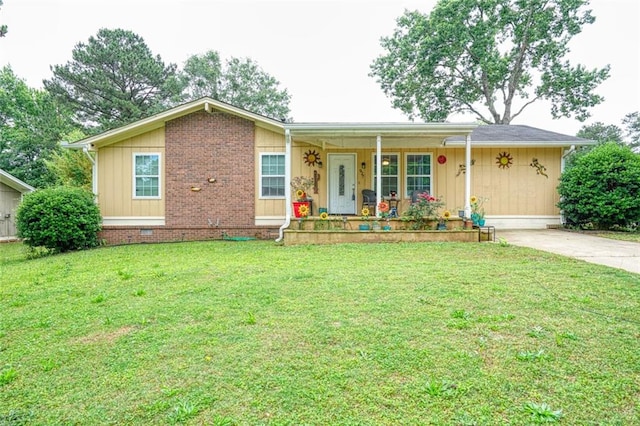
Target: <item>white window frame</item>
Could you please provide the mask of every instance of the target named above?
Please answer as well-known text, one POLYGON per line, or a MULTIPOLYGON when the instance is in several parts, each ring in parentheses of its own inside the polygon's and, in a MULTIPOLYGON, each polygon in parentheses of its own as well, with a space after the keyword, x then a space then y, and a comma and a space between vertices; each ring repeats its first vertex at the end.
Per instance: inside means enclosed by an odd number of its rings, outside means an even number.
MULTIPOLYGON (((396 156, 398 160, 398 175, 381 175, 390 177, 395 176, 397 179, 397 193, 399 197, 402 193, 402 162, 403 158, 400 152, 383 152, 381 155, 382 160, 386 156, 396 156)), ((372 179, 374 189, 377 181, 376 172, 376 154, 375 151, 372 155, 371 165, 374 165, 371 167, 372 173, 372 179)), ((380 193, 381 197, 389 196, 389 194, 384 194, 380 193)))
POLYGON ((162 199, 162 157, 161 153, 157 152, 134 152, 132 158, 132 199, 162 199), (156 175, 152 175, 138 176, 136 173, 136 158, 142 156, 158 156, 158 196, 140 196, 136 195, 136 179, 139 177, 156 177, 156 175))
POLYGON ((262 152, 260 154, 258 175, 259 187, 259 199, 285 199, 286 195, 287 188, 289 184, 285 180, 285 171, 287 166, 285 163, 284 166, 283 175, 263 175, 263 160, 265 156, 282 156, 286 163, 286 156, 284 152, 262 152), (282 196, 276 195, 263 195, 263 177, 282 177, 283 183, 284 192, 282 196))
POLYGON ((405 192, 402 193, 403 198, 411 198, 411 194, 406 193, 409 187, 408 180, 410 176, 408 173, 409 164, 408 157, 414 155, 429 156, 430 168, 430 174, 426 175, 411 175, 411 177, 416 176, 428 176, 430 184, 428 190, 429 194, 433 194, 434 183, 434 179, 433 158, 434 156, 432 152, 406 152, 404 155, 404 178, 405 192))

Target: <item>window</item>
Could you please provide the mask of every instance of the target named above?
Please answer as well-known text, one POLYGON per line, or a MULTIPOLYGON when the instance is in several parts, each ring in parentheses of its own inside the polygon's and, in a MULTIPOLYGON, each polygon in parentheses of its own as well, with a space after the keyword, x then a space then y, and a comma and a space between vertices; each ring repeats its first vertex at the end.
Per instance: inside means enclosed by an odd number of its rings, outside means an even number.
POLYGON ((134 154, 134 198, 160 198, 160 154, 154 153, 147 153, 143 154, 134 154))
MULTIPOLYGON (((381 196, 389 196, 391 191, 396 191, 397 194, 400 194, 399 189, 399 154, 382 154, 382 173, 381 177, 382 185, 382 190, 380 193, 381 196), (389 163, 385 165, 387 159, 389 163)), ((374 189, 377 193, 377 155, 373 154, 374 176, 374 189)))
POLYGON ((277 154, 261 154, 260 177, 260 191, 261 197, 268 198, 280 198, 285 196, 285 155, 279 153, 277 154))
POLYGON ((414 190, 427 191, 431 194, 432 192, 432 166, 431 162, 432 158, 431 154, 406 154, 406 189, 405 196, 409 198, 414 190))

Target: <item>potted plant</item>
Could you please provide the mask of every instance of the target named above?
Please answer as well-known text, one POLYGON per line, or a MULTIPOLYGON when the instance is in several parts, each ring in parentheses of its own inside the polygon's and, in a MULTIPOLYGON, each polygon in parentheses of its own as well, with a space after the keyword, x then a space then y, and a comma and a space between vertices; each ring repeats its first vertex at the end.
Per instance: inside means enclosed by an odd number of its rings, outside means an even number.
POLYGON ((366 222, 359 225, 359 230, 364 231, 366 231, 370 230, 369 220, 370 216, 370 212, 368 208, 364 207, 361 211, 361 217, 363 221, 365 221, 366 222))
POLYGON ((292 179, 290 183, 296 201, 293 202, 293 209, 295 218, 305 217, 311 214, 311 199, 307 195, 308 190, 313 186, 313 179, 305 176, 297 176, 292 179), (306 212, 304 215, 301 213, 306 212))
POLYGON ((451 216, 451 214, 449 210, 445 210, 441 216, 440 216, 437 227, 438 230, 447 230, 447 222, 451 216))
POLYGON ((391 230, 390 221, 389 223, 390 215, 390 207, 389 203, 385 201, 381 201, 378 205, 378 211, 380 214, 382 218, 386 220, 386 225, 383 226, 383 230, 387 231, 391 230))
POLYGON ((470 200, 471 208, 471 219, 474 226, 484 226, 485 220, 485 211, 483 205, 486 200, 487 199, 473 195, 470 200))

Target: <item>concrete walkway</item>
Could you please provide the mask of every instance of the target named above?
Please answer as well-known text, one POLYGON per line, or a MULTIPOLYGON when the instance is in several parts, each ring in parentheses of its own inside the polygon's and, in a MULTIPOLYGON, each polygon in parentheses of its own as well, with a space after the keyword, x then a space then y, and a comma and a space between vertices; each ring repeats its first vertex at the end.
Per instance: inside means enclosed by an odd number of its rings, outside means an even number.
POLYGON ((583 260, 588 262, 600 264, 617 268, 640 274, 640 243, 621 241, 574 232, 558 230, 497 230, 496 237, 505 239, 510 244, 527 247, 550 252, 583 260))

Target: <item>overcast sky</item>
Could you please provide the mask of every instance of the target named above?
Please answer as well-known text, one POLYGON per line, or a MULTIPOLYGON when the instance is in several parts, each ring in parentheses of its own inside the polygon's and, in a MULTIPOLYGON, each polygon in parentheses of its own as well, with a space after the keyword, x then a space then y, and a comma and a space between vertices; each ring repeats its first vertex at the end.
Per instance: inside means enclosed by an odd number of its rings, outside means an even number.
MULTIPOLYGON (((189 56, 216 49, 224 60, 232 56, 253 58, 267 72, 279 80, 292 96, 291 115, 296 122, 323 121, 352 122, 403 122, 408 120, 398 111, 394 110, 374 79, 368 76, 371 62, 382 53, 379 38, 393 34, 397 19, 405 9, 429 12, 436 0, 347 0, 343 1, 311 0, 274 1, 265 0, 5 0, 0 15, 0 24, 8 24, 9 32, 0 42, 0 66, 10 65, 16 75, 32 87, 42 88, 42 79, 51 79, 50 65, 67 64, 76 43, 85 42, 101 28, 120 28, 130 30, 142 37, 153 53, 181 67, 189 56)), ((596 91, 607 99, 603 104, 592 110, 593 116, 586 123, 598 121, 619 126, 624 115, 640 109, 640 0, 592 0, 590 6, 597 21, 572 40, 570 61, 586 65, 589 70, 611 64, 611 77, 596 91)), ((526 124, 567 134, 574 135, 583 124, 574 119, 552 120, 548 105, 541 104, 535 108, 530 108, 511 124, 526 124)), ((470 117, 452 117, 450 121, 472 121, 470 117)))

